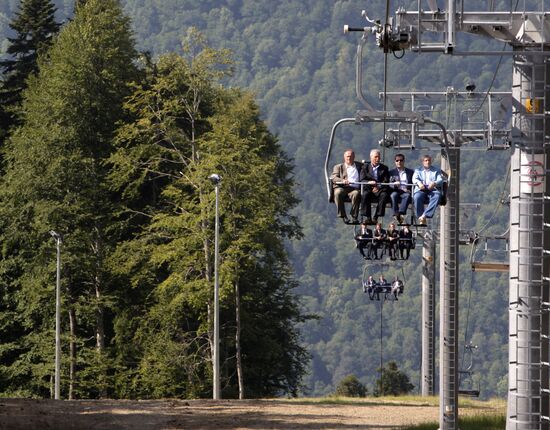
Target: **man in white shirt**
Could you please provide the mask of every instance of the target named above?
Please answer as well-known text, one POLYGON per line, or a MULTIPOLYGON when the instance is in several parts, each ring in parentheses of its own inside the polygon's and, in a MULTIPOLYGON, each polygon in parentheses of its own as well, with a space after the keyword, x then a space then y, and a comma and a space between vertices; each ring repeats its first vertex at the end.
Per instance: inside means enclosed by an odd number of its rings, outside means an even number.
POLYGON ((355 161, 355 155, 353 149, 347 149, 344 153, 344 163, 335 165, 332 172, 331 177, 334 193, 334 201, 337 207, 337 216, 343 219, 346 224, 350 222, 346 214, 345 205, 345 200, 347 196, 351 201, 351 208, 350 212, 353 224, 359 224, 358 218, 361 199, 361 194, 359 181, 362 164, 355 161))
POLYGON ((414 206, 419 225, 426 225, 426 218, 432 218, 439 203, 441 196, 441 192, 443 184, 443 177, 441 171, 431 165, 432 159, 430 155, 423 155, 423 166, 416 169, 413 176, 413 182, 415 185, 413 197, 414 206), (427 202, 427 208, 423 208, 427 202))

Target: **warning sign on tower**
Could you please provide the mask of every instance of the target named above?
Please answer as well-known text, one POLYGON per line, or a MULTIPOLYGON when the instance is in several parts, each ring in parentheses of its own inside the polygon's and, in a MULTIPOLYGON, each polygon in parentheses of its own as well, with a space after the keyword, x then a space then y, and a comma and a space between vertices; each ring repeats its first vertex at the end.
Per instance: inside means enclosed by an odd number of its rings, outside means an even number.
POLYGON ((523 193, 542 193, 544 189, 545 166, 544 165, 544 154, 531 154, 521 153, 521 186, 520 191, 523 193))

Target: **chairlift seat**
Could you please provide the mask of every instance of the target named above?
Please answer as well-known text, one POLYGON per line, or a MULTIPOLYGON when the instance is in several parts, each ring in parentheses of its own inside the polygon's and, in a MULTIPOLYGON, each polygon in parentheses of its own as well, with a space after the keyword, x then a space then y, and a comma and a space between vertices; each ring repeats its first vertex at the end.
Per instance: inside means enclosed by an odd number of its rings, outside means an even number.
POLYGON ((458 390, 458 394, 461 395, 471 397, 479 397, 480 393, 480 390, 476 390, 472 389, 473 390, 458 390))
POLYGON ((481 272, 508 272, 510 267, 509 263, 495 262, 481 262, 475 261, 471 263, 472 271, 481 272))

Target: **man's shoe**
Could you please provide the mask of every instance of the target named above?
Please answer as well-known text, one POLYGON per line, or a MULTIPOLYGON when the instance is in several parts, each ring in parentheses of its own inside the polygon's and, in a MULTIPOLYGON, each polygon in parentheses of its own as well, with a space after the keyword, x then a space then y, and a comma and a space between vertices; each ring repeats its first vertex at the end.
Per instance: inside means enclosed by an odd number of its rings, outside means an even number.
POLYGON ((351 223, 356 225, 359 224, 359 221, 357 217, 353 217, 351 223))
POLYGON ((398 217, 399 219, 399 224, 405 224, 405 216, 400 214, 398 217))
POLYGON ((425 216, 420 216, 418 219, 418 224, 421 225, 427 225, 427 220, 425 216))
POLYGON ((350 222, 349 218, 347 217, 342 217, 342 219, 345 224, 349 224, 350 222))

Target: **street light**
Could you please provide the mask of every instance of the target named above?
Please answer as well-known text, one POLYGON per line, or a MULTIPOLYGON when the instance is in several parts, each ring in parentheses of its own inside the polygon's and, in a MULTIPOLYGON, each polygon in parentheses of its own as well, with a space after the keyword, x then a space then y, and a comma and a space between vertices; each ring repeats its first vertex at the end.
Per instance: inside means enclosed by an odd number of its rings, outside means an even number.
POLYGON ((214 291, 214 316, 213 365, 213 399, 217 400, 221 398, 219 364, 220 360, 219 347, 220 343, 219 328, 219 281, 218 272, 219 250, 219 185, 221 180, 221 176, 217 174, 212 174, 207 178, 210 179, 215 186, 215 249, 214 270, 215 274, 214 291))
POLYGON ((54 399, 59 400, 60 396, 60 368, 61 352, 60 329, 60 286, 61 250, 62 236, 53 230, 49 232, 56 241, 57 252, 56 269, 56 300, 55 331, 55 361, 54 394, 54 399))

